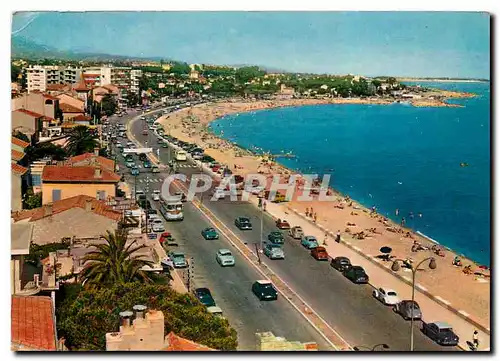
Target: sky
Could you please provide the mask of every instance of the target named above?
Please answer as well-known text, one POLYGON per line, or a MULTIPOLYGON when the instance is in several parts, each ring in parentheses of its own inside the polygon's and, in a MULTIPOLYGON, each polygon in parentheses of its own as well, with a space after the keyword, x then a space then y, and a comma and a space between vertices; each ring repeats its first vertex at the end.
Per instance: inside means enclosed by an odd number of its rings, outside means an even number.
POLYGON ((55 12, 17 13, 13 18, 12 33, 57 49, 134 56, 157 56, 194 63, 225 64, 255 64, 289 71, 340 74, 356 74, 369 76, 386 75, 400 76, 490 78, 490 18, 488 13, 458 12, 87 12, 61 13, 55 12))

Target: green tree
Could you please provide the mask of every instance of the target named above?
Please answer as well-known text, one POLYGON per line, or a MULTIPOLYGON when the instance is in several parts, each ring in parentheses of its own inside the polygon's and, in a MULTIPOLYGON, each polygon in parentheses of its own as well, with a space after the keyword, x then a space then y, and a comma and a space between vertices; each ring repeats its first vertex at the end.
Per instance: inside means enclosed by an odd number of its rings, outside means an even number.
POLYGON ((33 209, 38 208, 42 206, 42 193, 40 192, 34 195, 33 188, 29 188, 23 197, 23 209, 33 209))
POLYGON ((22 74, 22 68, 18 66, 14 65, 11 65, 11 81, 14 82, 19 82, 19 75, 22 74))
POLYGON ((148 306, 148 308, 162 311, 165 318, 165 334, 172 331, 180 336, 215 349, 228 351, 237 349, 237 335, 226 319, 213 316, 207 312, 206 307, 201 304, 191 294, 179 294, 166 285, 152 284, 145 284, 138 282, 133 283, 115 284, 102 288, 83 288, 77 285, 64 285, 63 290, 64 299, 60 301, 56 308, 58 336, 66 338, 66 345, 73 350, 105 350, 105 333, 119 330, 119 312, 131 310, 134 305, 141 304, 148 306))
POLYGON ((172 66, 169 71, 169 73, 173 73, 177 75, 188 74, 191 72, 191 69, 187 63, 183 62, 174 62, 172 65, 172 66))
POLYGON ((17 131, 13 133, 13 136, 17 138, 26 142, 31 143, 31 142, 28 136, 23 133, 19 131, 17 131))
POLYGON ((134 255, 134 253, 148 247, 144 244, 140 245, 136 241, 130 242, 127 246, 127 232, 123 230, 119 230, 112 233, 108 231, 103 237, 107 243, 93 245, 97 250, 89 252, 85 255, 84 260, 88 263, 80 274, 81 281, 85 282, 89 285, 98 287, 109 286, 115 284, 122 284, 138 280, 148 283, 152 281, 147 272, 140 269, 145 266, 151 266, 152 262, 142 259, 141 256, 134 255))
POLYGON ((138 104, 139 104, 140 99, 138 94, 134 92, 129 92, 127 95, 127 99, 129 106, 134 106, 138 104))
POLYGON ((84 125, 80 125, 73 128, 69 135, 68 142, 65 149, 69 155, 73 156, 82 154, 88 152, 92 152, 98 144, 97 135, 86 126, 84 125))
POLYGON ((46 157, 49 157, 54 160, 61 161, 65 159, 67 155, 65 150, 61 146, 50 143, 41 143, 34 146, 29 146, 26 150, 26 156, 29 162, 33 162, 33 161, 42 159, 46 157))
POLYGON ((371 82, 376 88, 380 87, 382 83, 381 81, 377 79, 373 79, 371 82))
POLYGON ((43 259, 49 256, 49 253, 64 249, 69 249, 69 244, 67 240, 62 242, 58 242, 50 243, 43 245, 38 245, 34 243, 31 243, 29 253, 25 258, 26 261, 34 265, 34 266, 38 266, 39 262, 43 259))
POLYGON ((108 116, 114 114, 117 108, 117 103, 115 98, 110 94, 105 94, 102 99, 101 102, 102 112, 108 116))
POLYGON ((237 69, 235 75, 236 76, 236 80, 240 83, 244 83, 250 81, 250 80, 258 77, 266 75, 265 71, 259 70, 261 69, 257 66, 249 66, 245 67, 242 67, 237 69))

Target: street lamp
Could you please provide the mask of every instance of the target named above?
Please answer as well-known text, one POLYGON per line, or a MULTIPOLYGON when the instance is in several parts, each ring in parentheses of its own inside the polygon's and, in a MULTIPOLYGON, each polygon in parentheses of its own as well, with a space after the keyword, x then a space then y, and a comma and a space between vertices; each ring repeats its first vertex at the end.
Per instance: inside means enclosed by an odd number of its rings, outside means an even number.
MULTIPOLYGON (((411 311, 410 334, 410 351, 414 350, 414 317, 415 290, 416 282, 415 284, 416 275, 418 271, 424 269, 419 269, 419 266, 423 264, 424 262, 429 261, 428 267, 432 270, 436 269, 437 265, 436 261, 434 257, 428 257, 419 262, 416 266, 409 264, 409 267, 412 273, 412 294, 411 311)), ((397 272, 400 268, 399 261, 404 262, 406 261, 401 259, 395 259, 391 267, 392 271, 397 272)))
POLYGON ((382 343, 374 345, 372 348, 370 348, 366 346, 355 346, 353 347, 354 351, 364 351, 360 348, 366 349, 366 351, 370 351, 372 352, 376 351, 377 346, 378 347, 382 347, 382 349, 387 349, 391 348, 387 345, 388 344, 382 343))

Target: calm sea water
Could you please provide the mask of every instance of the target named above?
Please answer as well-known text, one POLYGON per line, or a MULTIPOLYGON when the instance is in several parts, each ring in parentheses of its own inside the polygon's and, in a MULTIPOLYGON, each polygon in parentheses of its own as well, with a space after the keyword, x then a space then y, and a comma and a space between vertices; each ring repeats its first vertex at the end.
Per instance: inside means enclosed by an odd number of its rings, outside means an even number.
POLYGON ((404 216, 408 226, 455 250, 483 264, 490 265, 490 89, 488 83, 421 83, 426 86, 466 91, 478 94, 477 98, 452 100, 465 108, 417 108, 406 105, 322 105, 266 110, 229 116, 218 120, 211 125, 214 132, 246 148, 259 147, 274 154, 291 151, 296 155, 295 159, 279 159, 280 163, 304 173, 319 174, 332 173, 331 186, 368 207, 376 206, 379 212, 399 222, 404 216), (399 217, 394 213, 399 208, 399 217), (465 168, 460 163, 468 163, 465 168))

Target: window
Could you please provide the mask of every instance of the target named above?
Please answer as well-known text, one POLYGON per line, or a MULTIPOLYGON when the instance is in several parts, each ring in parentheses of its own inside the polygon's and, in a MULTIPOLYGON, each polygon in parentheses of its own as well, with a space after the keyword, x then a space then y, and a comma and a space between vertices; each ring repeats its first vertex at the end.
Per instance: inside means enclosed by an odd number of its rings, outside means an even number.
POLYGON ((54 102, 50 99, 48 99, 45 101, 45 105, 52 105, 53 103, 54 102))
POLYGON ((98 190, 97 193, 97 200, 106 200, 106 195, 104 190, 98 190))
POLYGON ((40 186, 41 184, 41 175, 37 174, 33 174, 31 175, 32 181, 32 185, 35 186, 40 186))
POLYGON ((61 190, 59 189, 53 189, 52 192, 52 199, 53 203, 55 201, 61 200, 61 190))

